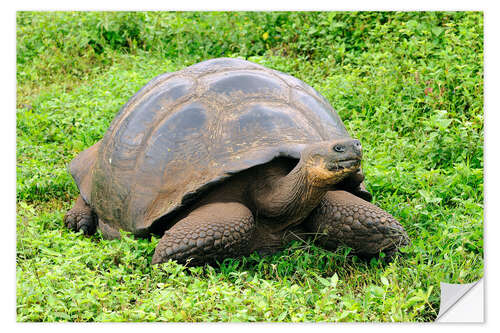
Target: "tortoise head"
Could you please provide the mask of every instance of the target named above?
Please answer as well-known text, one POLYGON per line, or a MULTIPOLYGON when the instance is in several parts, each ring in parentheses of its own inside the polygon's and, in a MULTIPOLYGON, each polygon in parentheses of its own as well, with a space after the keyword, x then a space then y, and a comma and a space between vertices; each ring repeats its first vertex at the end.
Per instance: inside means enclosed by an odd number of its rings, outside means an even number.
POLYGON ((358 139, 342 139, 331 141, 324 141, 307 146, 303 151, 301 155, 301 162, 304 163, 307 178, 311 185, 322 187, 330 187, 338 183, 348 176, 359 171, 361 163, 362 153, 361 143, 358 139))

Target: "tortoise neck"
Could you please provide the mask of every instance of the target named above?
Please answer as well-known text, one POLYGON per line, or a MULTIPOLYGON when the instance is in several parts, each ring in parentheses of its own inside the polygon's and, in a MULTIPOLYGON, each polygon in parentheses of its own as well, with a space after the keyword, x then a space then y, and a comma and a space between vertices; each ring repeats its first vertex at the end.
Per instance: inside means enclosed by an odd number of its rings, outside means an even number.
POLYGON ((304 220, 319 203, 328 190, 327 188, 314 186, 308 174, 305 163, 301 160, 289 173, 283 176, 271 179, 267 186, 259 189, 255 195, 258 215, 273 224, 278 223, 284 228, 289 226, 298 224, 304 220))

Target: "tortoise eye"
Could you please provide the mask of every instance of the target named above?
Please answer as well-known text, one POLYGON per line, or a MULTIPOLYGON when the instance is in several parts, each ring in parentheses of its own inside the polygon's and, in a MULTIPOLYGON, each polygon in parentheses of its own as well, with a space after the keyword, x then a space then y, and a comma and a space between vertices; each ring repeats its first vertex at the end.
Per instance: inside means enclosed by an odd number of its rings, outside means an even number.
POLYGON ((344 152, 345 150, 345 146, 343 145, 338 144, 333 147, 334 151, 339 152, 344 152))

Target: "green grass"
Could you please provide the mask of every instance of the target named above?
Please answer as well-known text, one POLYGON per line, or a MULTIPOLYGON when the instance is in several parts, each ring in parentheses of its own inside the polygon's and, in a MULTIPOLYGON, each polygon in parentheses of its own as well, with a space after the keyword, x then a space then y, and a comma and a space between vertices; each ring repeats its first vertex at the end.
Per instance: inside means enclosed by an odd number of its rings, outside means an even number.
POLYGON ((22 13, 17 13, 17 321, 433 321, 439 310, 439 282, 466 283, 478 280, 483 275, 483 15, 475 12, 297 13, 22 13), (101 138, 120 107, 141 87, 159 73, 178 70, 198 61, 219 56, 241 57, 296 76, 313 86, 333 104, 352 135, 361 139, 364 147, 364 166, 369 190, 374 194, 374 202, 400 220, 413 242, 390 264, 383 264, 381 258, 365 262, 350 254, 347 247, 331 253, 308 243, 294 243, 282 252, 269 257, 250 256, 237 260, 227 260, 219 265, 189 268, 171 262, 158 266, 149 265, 158 238, 148 241, 125 235, 122 240, 103 240, 100 233, 88 238, 65 229, 61 220, 79 193, 66 167, 77 154, 101 138))

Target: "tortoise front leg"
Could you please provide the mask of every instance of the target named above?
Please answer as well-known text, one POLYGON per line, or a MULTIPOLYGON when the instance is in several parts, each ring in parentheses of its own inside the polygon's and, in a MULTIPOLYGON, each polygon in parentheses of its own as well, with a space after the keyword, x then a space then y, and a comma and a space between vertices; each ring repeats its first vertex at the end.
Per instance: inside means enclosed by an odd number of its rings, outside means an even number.
POLYGON ((170 229, 166 231, 157 246, 152 259, 153 264, 165 262, 169 259, 176 260, 180 263, 186 263, 189 259, 189 264, 196 265, 212 262, 230 257, 237 257, 248 255, 250 251, 249 242, 255 233, 255 225, 252 213, 247 207, 239 203, 231 202, 229 203, 212 203, 197 208, 186 217, 178 222, 170 229))
POLYGON ((308 231, 316 234, 317 241, 323 246, 332 250, 342 244, 352 248, 357 255, 368 257, 376 256, 381 252, 386 253, 388 257, 392 256, 398 248, 409 243, 408 237, 403 227, 393 216, 376 206, 348 192, 342 191, 329 191, 319 205, 305 221, 304 226, 308 231))

